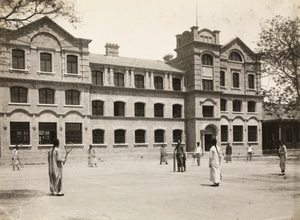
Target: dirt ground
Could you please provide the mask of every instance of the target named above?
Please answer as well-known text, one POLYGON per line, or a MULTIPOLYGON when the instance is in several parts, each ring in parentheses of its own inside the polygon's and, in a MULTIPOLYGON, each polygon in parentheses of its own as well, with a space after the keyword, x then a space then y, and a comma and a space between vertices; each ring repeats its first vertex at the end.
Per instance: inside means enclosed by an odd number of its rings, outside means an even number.
POLYGON ((170 159, 168 165, 159 165, 159 159, 145 159, 116 161, 103 158, 96 168, 88 167, 85 160, 74 162, 71 157, 64 168, 64 197, 50 196, 49 191, 48 169, 46 164, 38 165, 27 165, 19 171, 12 171, 11 166, 0 166, 0 220, 7 220, 128 220, 147 220, 158 219, 162 220, 203 219, 240 219, 260 219, 271 220, 300 219, 300 161, 295 159, 288 159, 286 176, 279 176, 279 159, 275 157, 254 158, 251 163, 244 160, 235 160, 231 163, 222 163, 221 171, 223 178, 219 187, 211 187, 207 156, 203 156, 201 166, 197 166, 190 157, 187 162, 187 172, 181 173, 173 172, 173 165, 170 159))

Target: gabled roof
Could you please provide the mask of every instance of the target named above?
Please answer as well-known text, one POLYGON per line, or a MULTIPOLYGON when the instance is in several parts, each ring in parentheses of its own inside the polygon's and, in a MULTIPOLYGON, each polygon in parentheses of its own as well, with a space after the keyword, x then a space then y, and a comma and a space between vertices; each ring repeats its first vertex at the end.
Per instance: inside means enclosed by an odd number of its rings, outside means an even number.
POLYGON ((45 16, 32 22, 19 28, 15 30, 10 30, 8 31, 14 32, 25 33, 29 30, 34 30, 35 28, 43 25, 46 24, 50 26, 54 29, 62 33, 68 37, 70 39, 76 41, 86 41, 89 43, 93 40, 88 39, 78 38, 76 38, 60 26, 47 16, 45 16))
POLYGON ((123 67, 134 68, 139 68, 151 70, 165 71, 169 72, 184 73, 184 72, 178 69, 173 67, 166 63, 162 61, 156 60, 141 59, 137 58, 117 57, 113 57, 104 55, 96 54, 91 53, 90 56, 89 61, 90 63, 106 65, 110 65, 123 67))
POLYGON ((221 53, 225 52, 225 51, 233 45, 236 44, 238 45, 245 50, 245 52, 249 54, 251 57, 255 56, 255 54, 242 40, 238 37, 235 38, 222 46, 221 49, 221 53))

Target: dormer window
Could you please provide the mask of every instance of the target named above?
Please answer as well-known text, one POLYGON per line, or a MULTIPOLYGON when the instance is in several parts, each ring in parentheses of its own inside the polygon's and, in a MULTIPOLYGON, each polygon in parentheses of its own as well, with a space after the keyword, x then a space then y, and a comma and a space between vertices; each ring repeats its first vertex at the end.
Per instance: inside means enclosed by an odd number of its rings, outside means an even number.
POLYGON ((236 52, 232 52, 229 56, 229 60, 240 62, 242 62, 242 58, 240 54, 236 52))

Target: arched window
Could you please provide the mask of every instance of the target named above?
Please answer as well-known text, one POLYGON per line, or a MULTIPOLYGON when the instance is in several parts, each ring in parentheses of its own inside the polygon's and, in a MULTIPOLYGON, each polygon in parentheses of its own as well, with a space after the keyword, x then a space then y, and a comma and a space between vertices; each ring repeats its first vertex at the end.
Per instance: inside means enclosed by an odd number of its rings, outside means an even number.
POLYGON ((135 104, 135 117, 144 117, 145 115, 145 104, 140 102, 136 103, 135 104))
POLYGON ((29 91, 25 88, 21 87, 13 87, 10 89, 11 93, 11 102, 16 103, 27 103, 27 91, 29 91))
POLYGON ((181 118, 182 116, 181 112, 182 110, 182 105, 176 104, 174 104, 173 107, 173 118, 181 118))
POLYGON ((95 70, 93 71, 92 72, 92 83, 96 85, 103 85, 103 73, 101 71, 95 70))
POLYGON ((155 104, 154 105, 154 117, 164 117, 164 105, 159 103, 155 104))
POLYGON ((202 56, 202 65, 214 66, 213 65, 213 57, 211 55, 205 54, 203 55, 202 56))
POLYGON ((154 133, 155 138, 154 142, 157 143, 164 143, 164 130, 158 129, 159 130, 155 130, 154 133))
POLYGON ((144 88, 144 76, 142 75, 136 75, 134 76, 135 82, 135 87, 138 88, 144 88))
POLYGON ((120 73, 114 73, 114 85, 118 87, 124 87, 124 74, 120 73))
POLYGON ((240 54, 236 52, 232 52, 229 56, 229 60, 235 61, 242 62, 242 58, 240 54))
POLYGON ((39 103, 42 104, 54 104, 54 90, 46 88, 44 88, 39 90, 39 103))
POLYGON ((92 115, 103 116, 104 108, 104 103, 105 102, 101 101, 95 100, 97 101, 92 101, 92 115))
POLYGON ((80 98, 79 100, 80 94, 78 91, 74 90, 67 90, 65 93, 66 106, 67 105, 79 105, 80 103, 80 98))
POLYGON ((146 140, 145 136, 146 132, 145 130, 135 130, 135 143, 143 143, 147 142, 144 140, 146 140))
POLYGON ((237 100, 234 100, 233 103, 233 111, 236 112, 241 112, 241 101, 237 100))
POLYGON ((125 135, 126 131, 121 129, 117 130, 115 130, 114 133, 114 143, 119 144, 124 144, 125 142, 125 135))
POLYGON ((44 72, 52 72, 52 55, 49 53, 41 53, 40 56, 40 70, 44 72))
POLYGON ((173 130, 173 140, 174 144, 176 142, 178 142, 178 140, 182 141, 182 130, 176 129, 178 130, 173 130))
POLYGON ((256 103, 252 101, 248 101, 248 112, 256 112, 256 103))
POLYGON ((13 49, 12 52, 12 68, 15 69, 25 69, 25 54, 23 50, 17 49, 13 49))
POLYGON ((155 76, 154 79, 154 85, 155 89, 160 90, 164 89, 163 88, 163 78, 158 76, 155 76))
POLYGON ((93 144, 104 144, 104 130, 100 129, 96 129, 92 131, 93 139, 93 144))
POLYGON ((225 99, 221 99, 220 102, 220 111, 227 111, 227 101, 225 99))
POLYGON ((78 72, 78 63, 77 56, 73 55, 68 55, 67 58, 67 73, 77 74, 78 72))
POLYGON ((114 116, 125 116, 125 103, 123 102, 117 101, 119 102, 114 102, 114 116))
POLYGON ((176 91, 181 91, 181 80, 178 78, 173 78, 172 82, 173 84, 173 90, 176 91))

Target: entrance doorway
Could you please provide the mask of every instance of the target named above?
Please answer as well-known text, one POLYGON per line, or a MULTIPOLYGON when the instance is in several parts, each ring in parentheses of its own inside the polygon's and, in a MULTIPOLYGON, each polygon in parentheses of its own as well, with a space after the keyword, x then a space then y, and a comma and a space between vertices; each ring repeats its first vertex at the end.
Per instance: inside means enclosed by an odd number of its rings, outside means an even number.
POLYGON ((205 137, 205 151, 210 151, 211 145, 212 147, 211 140, 213 137, 213 135, 211 134, 205 134, 204 139, 205 137))

